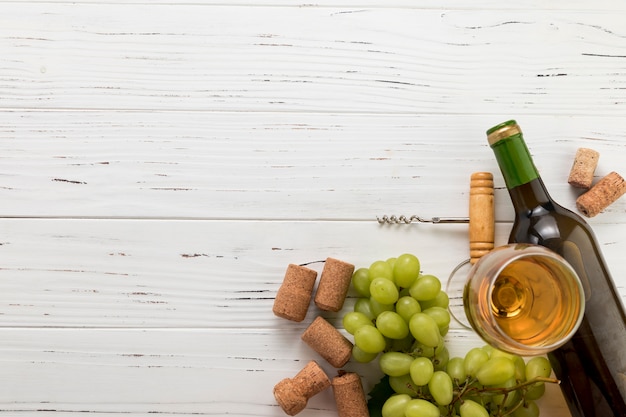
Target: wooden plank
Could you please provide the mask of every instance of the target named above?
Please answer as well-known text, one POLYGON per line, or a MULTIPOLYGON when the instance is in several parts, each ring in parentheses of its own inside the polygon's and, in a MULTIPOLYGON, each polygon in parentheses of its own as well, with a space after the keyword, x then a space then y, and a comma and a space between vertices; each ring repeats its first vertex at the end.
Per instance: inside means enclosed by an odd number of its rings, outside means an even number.
MULTIPOLYGON (((4 342, 0 348, 3 377, 0 382, 0 415, 25 416, 54 416, 97 415, 110 417, 129 414, 138 417, 161 415, 186 416, 277 416, 284 415, 273 398, 272 387, 281 379, 294 376, 308 360, 317 360, 331 378, 337 372, 299 339, 300 331, 269 328, 258 330, 251 329, 177 330, 31 329, 1 329, 0 334, 4 342)), ((312 398, 300 417, 334 416, 336 408, 330 388, 312 398)), ((550 385, 544 398, 540 400, 542 416, 558 417, 563 415, 563 399, 558 387, 550 385)), ((381 376, 375 364, 358 364, 350 362, 344 369, 360 373, 365 389, 369 391, 381 376)), ((464 355, 467 350, 481 344, 475 339, 458 337, 447 343, 453 356, 464 355)))
MULTIPOLYGON (((363 7, 376 9, 381 8, 389 8, 447 10, 459 9, 464 10, 533 10, 537 11, 550 10, 594 10, 625 11, 626 7, 621 3, 617 3, 612 0, 599 0, 593 3, 583 0, 556 0, 547 4, 539 0, 522 0, 512 3, 503 3, 496 0, 485 0, 469 3, 463 0, 443 0, 436 3, 426 0, 392 0, 384 2, 373 0, 344 0, 340 1, 326 0, 318 0, 314 2, 287 0, 229 0, 228 2, 211 0, 195 0, 185 2, 185 5, 224 6, 264 7, 319 8, 323 7, 338 8, 346 8, 363 7)), ((136 4, 161 5, 177 5, 171 0, 141 0, 132 2, 136 4)), ((79 0, 70 2, 74 4, 88 4, 92 3, 101 4, 100 0, 79 0)), ((128 4, 123 0, 108 0, 107 4, 128 4)), ((68 0, 48 0, 47 3, 68 3, 68 0)), ((4 3, 11 4, 16 0, 1 0, 0 4, 4 3)), ((31 1, 32 4, 38 1, 31 1)))
MULTIPOLYGON (((56 111, 0 111, 0 216, 133 217, 228 219, 313 219, 372 220, 383 214, 418 214, 422 216, 467 216, 469 175, 475 171, 491 171, 495 175, 497 220, 512 221, 511 203, 493 154, 486 142, 485 129, 511 116, 455 115, 271 113, 56 111)), ((601 153, 596 178, 623 167, 626 139, 621 125, 600 117, 557 117, 548 115, 518 117, 537 166, 555 200, 572 209, 579 192, 566 183, 577 147, 589 147, 601 153)), ((590 222, 595 223, 624 222, 626 201, 623 197, 590 222)))
MULTIPOLYGON (((424 251, 424 268, 442 276, 454 267, 449 258, 452 252, 460 262, 467 252, 464 242, 467 227, 454 225, 398 228, 381 227, 374 222, 187 221, 115 220, 2 220, 3 233, 0 302, 3 326, 138 327, 263 328, 274 325, 276 320, 271 311, 274 295, 283 279, 287 265, 323 260, 330 255, 359 265, 398 255, 407 251, 424 251), (441 249, 436 253, 428 248, 433 239, 441 239, 441 249), (426 245, 418 243, 426 238, 426 245)), ((321 270, 321 263, 311 267, 321 270)), ((311 316, 300 327, 310 322, 311 316)))
MULTIPOLYGON (((454 267, 468 256, 466 225, 429 225, 385 227, 365 222, 222 221, 80 220, 5 220, 0 221, 2 233, 0 280, 0 314, 2 327, 203 328, 238 328, 259 329, 282 326, 271 311, 274 297, 289 263, 303 264, 333 257, 361 266, 369 266, 373 261, 411 252, 421 258, 423 271, 437 275, 444 283, 454 267)), ((622 261, 626 223, 597 226, 596 231, 607 260, 622 296, 626 297, 626 265, 622 261)), ((505 244, 510 225, 498 224, 497 244, 505 244)), ((302 330, 316 315, 314 306, 305 321, 288 327, 302 330)), ((341 313, 325 313, 327 318, 340 326, 341 313)), ((317 263, 310 266, 321 272, 322 264, 317 263)), ((345 308, 351 308, 352 298, 345 308)))
POLYGON ((91 109, 148 109, 234 111, 397 112, 452 114, 502 113, 622 116, 624 76, 623 29, 624 13, 619 9, 591 13, 575 10, 477 10, 405 9, 400 13, 395 8, 243 7, 188 5, 94 4, 6 2, 0 15, 0 45, 5 52, 0 59, 0 107, 4 108, 91 109))

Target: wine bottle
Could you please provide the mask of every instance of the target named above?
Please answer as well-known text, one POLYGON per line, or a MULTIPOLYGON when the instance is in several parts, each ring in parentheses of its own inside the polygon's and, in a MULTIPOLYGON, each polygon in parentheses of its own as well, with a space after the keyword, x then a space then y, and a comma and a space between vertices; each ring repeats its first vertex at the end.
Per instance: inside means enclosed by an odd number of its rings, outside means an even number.
POLYGON ((548 354, 568 406, 573 417, 626 417, 626 314, 592 229, 582 217, 554 202, 548 193, 524 141, 521 129, 513 119, 488 129, 487 137, 502 173, 515 210, 515 219, 509 238, 509 243, 529 243, 545 246, 563 256, 574 268, 582 281, 586 301, 583 321, 578 331, 565 345, 548 354))

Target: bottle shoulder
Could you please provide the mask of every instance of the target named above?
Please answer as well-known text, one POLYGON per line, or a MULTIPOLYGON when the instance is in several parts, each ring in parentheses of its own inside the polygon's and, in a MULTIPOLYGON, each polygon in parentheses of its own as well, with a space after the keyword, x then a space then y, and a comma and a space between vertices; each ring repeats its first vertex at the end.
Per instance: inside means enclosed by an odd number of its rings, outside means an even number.
POLYGON ((595 240, 593 233, 589 225, 582 217, 570 210, 554 202, 549 202, 527 210, 516 213, 514 224, 511 233, 511 241, 521 242, 545 245, 557 241, 571 240, 575 235, 577 240, 583 238, 593 241, 595 240))

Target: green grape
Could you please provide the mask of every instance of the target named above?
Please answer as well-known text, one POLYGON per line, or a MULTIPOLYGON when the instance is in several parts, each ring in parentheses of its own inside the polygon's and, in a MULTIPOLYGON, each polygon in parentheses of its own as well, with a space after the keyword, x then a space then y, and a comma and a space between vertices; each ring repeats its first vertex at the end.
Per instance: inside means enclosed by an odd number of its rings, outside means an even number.
POLYGON ((405 410, 408 403, 412 399, 410 395, 406 394, 394 394, 385 401, 382 408, 381 412, 383 417, 405 417, 405 410))
POLYGON ((440 307, 435 307, 430 307, 422 311, 424 313, 432 317, 436 321, 437 325, 440 330, 448 328, 451 318, 450 314, 447 309, 440 307))
POLYGON ((418 393, 419 388, 412 380, 409 374, 405 375, 399 376, 389 376, 389 384, 393 391, 399 394, 405 394, 409 395, 413 397, 418 393))
POLYGON ((401 254, 396 260, 393 270, 394 280, 399 287, 404 288, 410 288, 419 276, 420 268, 420 263, 418 258, 411 254, 401 254))
POLYGON ((450 377, 446 372, 442 371, 435 371, 431 379, 428 384, 429 390, 438 405, 447 405, 451 403, 453 398, 453 385, 452 381, 450 377))
POLYGON ((477 371, 481 365, 489 360, 489 355, 485 351, 480 348, 472 348, 466 355, 464 359, 464 365, 465 371, 468 376, 476 376, 477 371))
MULTIPOLYGON (((551 366, 547 358, 540 356, 534 357, 527 362, 525 368, 525 377, 527 382, 537 377, 543 377, 547 378, 550 377, 552 370, 551 366)), ((526 398, 529 400, 534 400, 540 398, 545 393, 545 384, 542 382, 537 382, 528 390, 526 398)))
POLYGON ((410 293, 409 288, 400 288, 399 296, 400 298, 403 297, 407 296, 410 297, 410 293))
POLYGON ((370 297, 378 302, 382 304, 393 304, 398 300, 399 296, 399 291, 394 282, 386 278, 379 277, 372 280, 370 284, 370 297))
POLYGON ((438 406, 440 412, 440 416, 454 417, 458 417, 458 416, 450 406, 438 406))
POLYGON ((432 360, 435 370, 445 370, 449 360, 449 352, 447 348, 443 343, 435 349, 435 353, 432 360))
POLYGON ((418 357, 413 360, 410 366, 409 371, 412 381, 417 385, 422 386, 428 384, 434 373, 434 368, 433 364, 431 360, 425 357, 418 357))
POLYGON ((353 335, 361 326, 368 325, 373 326, 372 321, 364 314, 359 312, 353 311, 354 312, 349 312, 344 315, 342 321, 343 326, 347 332, 353 335))
POLYGON ((365 298, 361 297, 363 298, 358 298, 355 304, 353 309, 355 312, 359 312, 367 316, 370 320, 374 320, 376 317, 372 309, 372 305, 369 298, 365 298))
POLYGON ((409 327, 411 333, 415 339, 426 346, 435 347, 439 345, 442 338, 436 322, 432 317, 424 313, 416 313, 410 318, 409 327))
MULTIPOLYGON (((502 394, 495 395, 491 397, 491 401, 494 405, 498 406, 509 407, 517 403, 521 398, 518 390, 512 390, 502 394)), ((513 377, 502 384, 498 385, 499 388, 510 389, 514 388, 517 384, 517 382, 513 377)))
POLYGON ((380 332, 376 327, 372 326, 362 326, 355 331, 354 338, 355 344, 362 350, 367 353, 378 353, 384 350, 386 343, 384 336, 380 332))
POLYGON ((542 356, 532 357, 526 364, 525 371, 525 375, 527 382, 537 377, 543 377, 547 378, 550 377, 552 369, 548 359, 542 356))
POLYGON ((537 400, 542 397, 545 393, 545 383, 535 383, 528 389, 525 395, 525 399, 528 400, 537 400))
POLYGON ((371 353, 365 352, 358 347, 357 345, 353 345, 352 352, 352 356, 357 362, 362 363, 368 363, 374 360, 378 355, 378 353, 371 353))
POLYGON ((522 357, 518 355, 513 354, 506 352, 490 347, 490 358, 499 357, 504 357, 508 358, 514 362, 515 368, 515 374, 514 378, 520 382, 525 382, 525 363, 522 357))
POLYGON ((427 309, 431 307, 440 307, 446 309, 449 307, 449 298, 448 294, 444 291, 440 290, 436 297, 433 299, 420 301, 420 304, 423 310, 427 309))
POLYGON ((510 358, 502 356, 497 356, 489 359, 480 366, 476 371, 476 377, 481 384, 486 385, 499 385, 504 383, 515 376, 515 365, 510 358))
POLYGON ((394 343, 393 343, 395 339, 393 339, 386 337, 383 335, 385 342, 385 347, 382 352, 393 351, 393 347, 394 343))
POLYGON ((370 265, 369 270, 370 281, 377 278, 386 278, 393 282, 393 271, 392 267, 389 263, 385 261, 380 260, 374 262, 370 265))
POLYGON ((436 277, 432 275, 420 275, 414 283, 410 288, 410 295, 414 298, 419 301, 423 301, 435 299, 439 293, 441 289, 441 284, 440 280, 436 277))
POLYGON ((428 401, 421 399, 413 399, 407 403, 405 410, 405 417, 439 417, 440 415, 439 408, 435 405, 428 401))
POLYGON ((486 352, 489 357, 490 357, 494 350, 496 350, 495 348, 490 345, 483 345, 480 349, 486 352))
POLYGON ((514 355, 514 359, 513 359, 515 366, 515 379, 520 382, 524 382, 525 380, 525 369, 526 365, 523 358, 517 355, 514 355))
POLYGON ((534 401, 528 401, 522 406, 518 408, 513 412, 512 417, 537 417, 540 415, 540 411, 537 405, 534 401))
MULTIPOLYGON (((397 258, 395 257, 390 257, 384 262, 387 262, 390 266, 392 270, 392 274, 393 273, 393 269, 395 264, 397 260, 397 258)), ((395 278, 394 281, 395 283, 395 278)))
POLYGON ((384 336, 393 339, 403 339, 409 335, 409 329, 405 320, 397 313, 393 311, 384 311, 379 314, 376 320, 376 326, 384 336))
POLYGON ((487 352, 490 358, 500 357, 504 357, 508 358, 513 361, 513 360, 516 355, 500 350, 489 345, 486 345, 481 348, 487 352))
POLYGON ((372 314, 376 317, 382 313, 384 311, 394 311, 394 304, 382 304, 370 297, 369 301, 372 314))
POLYGON ((352 285, 356 291, 359 296, 364 297, 370 297, 370 291, 369 289, 371 280, 370 280, 368 268, 359 268, 353 273, 352 280, 352 285))
POLYGON ((384 352, 379 359, 379 365, 382 372, 390 376, 400 376, 409 374, 410 367, 413 361, 413 357, 405 353, 397 352, 384 352))
POLYGON ((411 348, 411 351, 414 355, 423 357, 432 358, 435 356, 435 347, 426 346, 422 344, 418 341, 416 340, 413 344, 411 348))
POLYGON ((487 411, 483 406, 476 402, 468 399, 463 401, 460 407, 460 417, 489 417, 489 413, 487 411))
POLYGON ((463 358, 459 357, 454 357, 449 360, 446 369, 447 372, 450 376, 453 381, 457 381, 457 383, 461 383, 465 381, 467 377, 467 374, 464 367, 464 362, 463 358))
POLYGON ((403 296, 398 299, 395 307, 398 314, 408 323, 413 314, 421 312, 421 307, 419 302, 410 296, 403 296))
POLYGON ((411 348, 415 340, 412 335, 408 334, 407 336, 401 339, 391 339, 391 345, 390 350, 401 352, 412 352, 411 348))

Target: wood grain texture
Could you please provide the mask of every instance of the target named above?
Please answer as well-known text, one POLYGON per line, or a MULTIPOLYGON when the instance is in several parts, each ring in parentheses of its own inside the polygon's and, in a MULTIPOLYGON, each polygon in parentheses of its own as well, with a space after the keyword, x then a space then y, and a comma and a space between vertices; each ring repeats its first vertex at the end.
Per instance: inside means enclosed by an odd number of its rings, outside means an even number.
MULTIPOLYGON (((362 267, 374 261, 410 252, 422 258, 422 271, 436 275, 445 282, 455 266, 469 256, 467 225, 411 225, 381 226, 373 222, 267 221, 57 220, 4 219, 0 223, 2 233, 0 279, 0 309, 3 327, 201 328, 270 328, 286 322, 293 328, 304 329, 316 316, 309 314, 303 323, 295 324, 275 318, 271 310, 274 297, 289 263, 302 264, 313 262, 309 267, 321 272, 323 264, 317 262, 333 257, 362 267)), ((622 277, 626 274, 620 252, 626 235, 624 223, 615 225, 597 225, 596 230, 604 254, 623 296, 626 290, 622 277)), ((496 230, 496 246, 506 243, 510 224, 499 224, 496 230)), ((340 328, 342 313, 323 313, 340 328)), ((355 294, 349 292, 353 303, 355 294)))
MULTIPOLYGON (((113 416, 284 416, 270 394, 275 382, 293 375, 316 354, 298 340, 301 333, 319 312, 313 306, 303 323, 291 323, 273 316, 271 306, 287 265, 322 260, 331 255, 359 266, 410 251, 420 256, 423 269, 445 280, 455 264, 468 257, 467 225, 378 225, 376 215, 467 216, 470 173, 490 170, 495 176, 496 245, 506 242, 513 216, 506 189, 484 134, 487 128, 511 117, 519 120, 536 163, 555 200, 572 209, 578 192, 566 183, 577 147, 588 147, 601 152, 596 177, 623 169, 626 143, 622 120, 626 101, 625 4, 614 1, 461 1, 356 0, 303 2, 280 0, 222 1, 45 1, 0 1, 0 398, 0 416, 36 417, 113 416)), ((626 200, 621 199, 591 221, 621 296, 626 301, 625 262, 626 200)), ((453 356, 483 343, 471 332, 454 323, 445 340, 453 356)), ((313 398, 301 417, 331 417, 337 412, 329 390, 313 398)), ((564 417, 567 413, 560 390, 551 385, 541 403, 542 417, 564 417)), ((349 363, 348 368, 362 375, 368 391, 380 376, 374 367, 349 363)), ((341 329, 341 312, 322 315, 341 329)), ((344 311, 355 301, 351 292, 344 311)))
POLYGON ((453 114, 501 113, 618 116, 626 97, 622 88, 625 78, 623 14, 607 11, 594 12, 554 10, 505 10, 499 11, 422 9, 212 6, 178 5, 29 3, 6 4, 0 18, 0 45, 5 52, 0 60, 1 108, 123 109, 132 110, 157 109, 228 111, 394 112, 453 114))
MULTIPOLYGON (((468 216, 470 173, 487 170, 494 174, 497 221, 512 221, 511 204, 494 157, 487 144, 485 130, 508 116, 377 114, 241 113, 64 111, 0 111, 0 199, 2 216, 133 217, 229 219, 312 219, 373 220, 381 214, 418 214, 422 216, 468 216)), ((595 177, 599 178, 623 166, 626 138, 620 123, 607 124, 604 117, 525 116, 519 119, 535 162, 555 200, 575 210, 575 198, 581 193, 566 182, 578 147, 594 148, 601 154, 595 177)), ((623 220, 626 209, 626 199, 620 199, 592 222, 610 223, 623 220)))
MULTIPOLYGON (((483 0, 471 3, 461 0, 443 0, 434 4, 428 0, 392 0, 384 2, 373 0, 344 0, 340 1, 322 0, 311 2, 288 0, 229 0, 228 2, 211 0, 194 0, 185 2, 184 5, 205 6, 242 6, 248 8, 259 7, 302 8, 320 8, 355 7, 381 9, 400 9, 469 10, 562 10, 625 11, 626 7, 620 3, 616 3, 611 0, 599 0, 591 4, 584 0, 556 0, 547 5, 539 0, 523 0, 512 3, 503 4, 496 0, 483 0)), ((148 5, 177 5, 178 3, 171 0, 140 0, 132 2, 135 4, 148 5)), ((103 3, 117 5, 127 3, 123 0, 108 0, 104 2, 97 0, 76 0, 70 4, 99 4, 103 3)), ((46 3, 57 3, 64 4, 71 3, 66 0, 47 0, 46 3)), ((9 4, 16 3, 16 0, 0 0, 0 4, 4 3, 9 4)))
MULTIPOLYGON (((116 220, 28 220, 3 220, 3 243, 0 249, 4 261, 0 270, 2 318, 2 326, 52 327, 263 328, 276 327, 277 321, 271 310, 274 297, 289 263, 303 264, 332 257, 365 267, 381 256, 386 258, 410 251, 418 253, 429 245, 419 243, 439 240, 444 249, 423 259, 423 267, 443 278, 469 254, 466 225, 386 227, 373 222, 207 221, 116 220)), ((295 328, 302 329, 311 322, 311 315, 295 328)), ((323 264, 312 264, 311 268, 321 271, 323 264)), ((331 313, 332 317, 341 317, 340 313, 331 313)))

